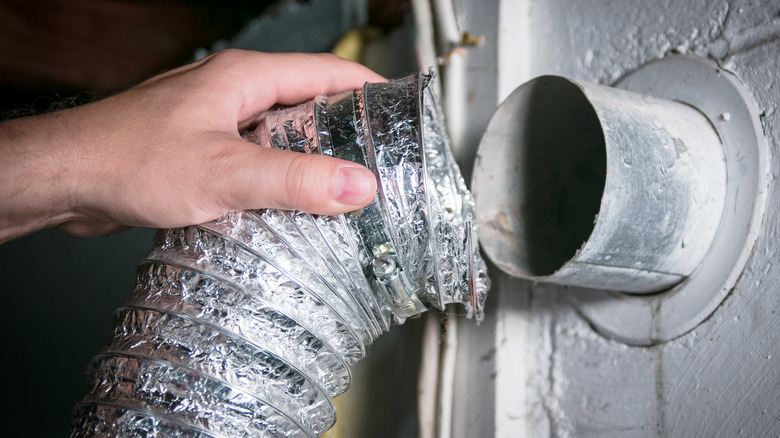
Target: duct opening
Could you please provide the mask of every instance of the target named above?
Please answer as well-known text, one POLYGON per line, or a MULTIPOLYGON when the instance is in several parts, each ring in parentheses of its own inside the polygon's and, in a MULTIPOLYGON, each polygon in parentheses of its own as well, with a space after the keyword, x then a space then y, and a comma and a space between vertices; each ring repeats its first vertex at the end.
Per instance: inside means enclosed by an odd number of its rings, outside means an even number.
POLYGON ((649 294, 668 289, 682 282, 701 263, 716 235, 724 207, 726 176, 722 143, 709 118, 689 105, 561 77, 543 76, 520 87, 497 110, 480 145, 480 158, 475 174, 475 197, 483 229, 481 237, 486 252, 508 273, 538 281, 632 293, 649 294))
POLYGON ((504 141, 519 153, 512 155, 521 186, 518 198, 504 200, 514 211, 513 217, 518 221, 517 245, 522 254, 520 268, 528 275, 536 277, 552 274, 573 258, 593 231, 595 219, 599 211, 606 178, 606 157, 604 136, 601 125, 593 107, 579 87, 566 79, 548 76, 535 81, 515 98, 517 106, 524 108, 504 141))

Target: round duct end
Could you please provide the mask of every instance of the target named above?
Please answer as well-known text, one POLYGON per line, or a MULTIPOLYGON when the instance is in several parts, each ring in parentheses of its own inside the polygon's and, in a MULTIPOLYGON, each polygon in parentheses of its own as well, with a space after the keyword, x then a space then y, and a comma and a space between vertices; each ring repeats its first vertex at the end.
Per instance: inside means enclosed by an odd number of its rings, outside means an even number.
POLYGON ((516 90, 498 110, 481 142, 475 173, 475 197, 480 214, 483 247, 495 263, 513 275, 546 282, 635 293, 653 293, 675 286, 694 271, 712 243, 724 207, 726 171, 720 139, 707 118, 687 105, 560 77, 546 76, 534 79, 516 90))

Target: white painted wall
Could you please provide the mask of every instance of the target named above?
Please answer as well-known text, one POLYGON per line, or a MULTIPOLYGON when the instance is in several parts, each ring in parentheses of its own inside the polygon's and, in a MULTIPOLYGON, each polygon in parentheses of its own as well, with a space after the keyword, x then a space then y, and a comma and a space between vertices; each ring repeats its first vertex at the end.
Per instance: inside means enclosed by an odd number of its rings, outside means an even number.
MULTIPOLYGON (((496 283, 483 326, 458 324, 459 354, 453 417, 453 436, 533 436, 669 436, 692 437, 735 436, 780 436, 780 227, 780 189, 775 178, 780 169, 777 147, 780 142, 780 85, 780 4, 772 1, 660 1, 558 0, 454 1, 462 30, 487 37, 483 47, 468 49, 470 108, 476 115, 464 129, 470 134, 485 129, 484 105, 492 99, 500 100, 525 80, 543 74, 557 74, 609 85, 646 63, 677 51, 714 59, 743 82, 758 105, 770 152, 768 205, 755 249, 737 285, 711 317, 688 334, 676 340, 649 348, 627 346, 598 335, 569 302, 567 288, 532 284, 502 276, 495 267, 491 273, 496 283)), ((474 136, 466 136, 465 150, 476 148, 474 136)))

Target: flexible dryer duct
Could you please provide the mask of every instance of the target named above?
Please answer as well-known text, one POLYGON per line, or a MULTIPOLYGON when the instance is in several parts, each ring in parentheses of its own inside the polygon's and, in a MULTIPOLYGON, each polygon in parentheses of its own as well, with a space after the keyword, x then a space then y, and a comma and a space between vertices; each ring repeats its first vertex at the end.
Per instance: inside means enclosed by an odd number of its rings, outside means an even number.
POLYGON ((485 266, 478 251, 473 203, 450 153, 438 106, 427 86, 430 77, 420 74, 382 84, 366 84, 363 89, 334 96, 322 96, 302 105, 267 113, 246 139, 258 144, 305 153, 321 153, 364 163, 377 174, 380 190, 374 202, 360 211, 335 217, 316 216, 298 212, 271 210, 235 212, 206 224, 158 232, 154 249, 139 263, 135 289, 124 307, 117 310, 113 334, 105 350, 91 361, 91 386, 76 408, 72 436, 259 437, 314 437, 331 428, 337 419, 332 398, 348 389, 351 380, 349 367, 363 358, 367 347, 394 322, 399 323, 432 307, 441 309, 448 303, 461 303, 479 319, 488 288, 485 266))

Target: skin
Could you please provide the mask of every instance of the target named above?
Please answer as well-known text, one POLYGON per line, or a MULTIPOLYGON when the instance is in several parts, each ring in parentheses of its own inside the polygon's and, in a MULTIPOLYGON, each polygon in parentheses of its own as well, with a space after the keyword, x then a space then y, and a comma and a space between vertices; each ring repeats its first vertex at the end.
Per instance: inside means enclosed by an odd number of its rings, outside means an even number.
POLYGON ((78 236, 109 234, 135 226, 167 228, 207 222, 233 210, 266 208, 295 209, 318 214, 337 214, 361 208, 371 202, 376 190, 375 176, 363 166, 334 158, 277 150, 258 146, 240 139, 240 135, 261 113, 277 104, 290 105, 309 100, 320 94, 332 94, 360 87, 366 82, 382 82, 384 78, 359 65, 330 55, 278 54, 228 50, 155 77, 120 94, 76 108, 0 123, 0 243, 52 226, 78 236))

